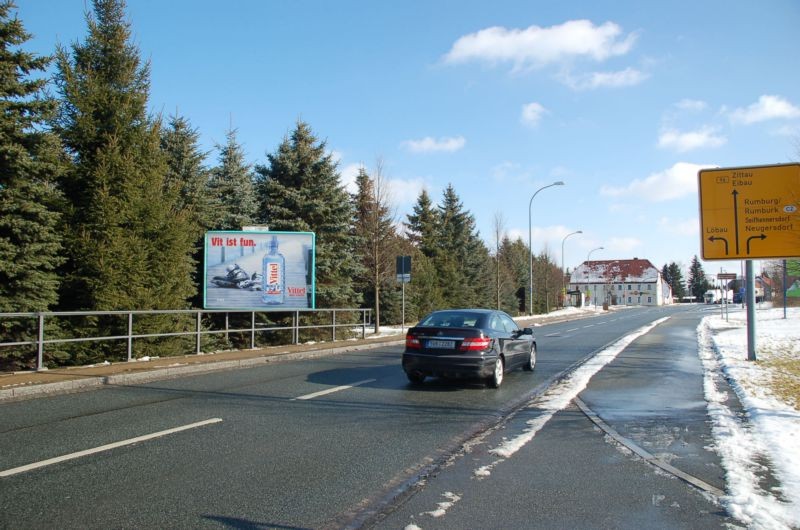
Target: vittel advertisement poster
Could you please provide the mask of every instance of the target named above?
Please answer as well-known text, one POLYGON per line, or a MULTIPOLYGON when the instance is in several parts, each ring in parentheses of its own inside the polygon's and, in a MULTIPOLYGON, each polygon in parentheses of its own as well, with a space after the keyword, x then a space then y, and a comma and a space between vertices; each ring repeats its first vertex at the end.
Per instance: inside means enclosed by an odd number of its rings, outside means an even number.
POLYGON ((314 291, 314 268, 315 234, 306 232, 228 231, 206 232, 205 251, 204 308, 210 309, 253 310, 263 311, 276 310, 311 309, 315 308, 314 291))

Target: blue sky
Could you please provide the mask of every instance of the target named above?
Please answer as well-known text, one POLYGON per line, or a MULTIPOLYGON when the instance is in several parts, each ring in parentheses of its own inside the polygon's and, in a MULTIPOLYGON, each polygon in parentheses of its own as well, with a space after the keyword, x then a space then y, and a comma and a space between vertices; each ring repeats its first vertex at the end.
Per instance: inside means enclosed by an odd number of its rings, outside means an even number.
MULTIPOLYGON (((563 237, 581 229, 565 243, 565 266, 575 268, 596 247, 591 259, 649 258, 658 268, 673 260, 686 266, 700 251, 697 169, 786 163, 800 160, 800 72, 796 55, 800 44, 800 3, 795 0, 741 1, 461 1, 296 1, 127 0, 135 43, 151 65, 151 110, 168 115, 180 112, 198 129, 212 166, 229 127, 235 128, 251 163, 263 163, 299 119, 307 121, 338 159, 344 182, 349 182, 360 163, 372 170, 380 158, 399 219, 403 221, 424 186, 437 203, 447 183, 452 183, 491 249, 497 214, 507 235, 528 239, 528 204, 533 193, 556 180, 566 184, 541 191, 533 202, 533 251, 546 250, 560 263, 563 237)), ((20 18, 34 37, 25 48, 45 54, 86 37, 85 0, 18 0, 20 18)), ((740 262, 704 262, 705 272, 740 271, 740 262)))

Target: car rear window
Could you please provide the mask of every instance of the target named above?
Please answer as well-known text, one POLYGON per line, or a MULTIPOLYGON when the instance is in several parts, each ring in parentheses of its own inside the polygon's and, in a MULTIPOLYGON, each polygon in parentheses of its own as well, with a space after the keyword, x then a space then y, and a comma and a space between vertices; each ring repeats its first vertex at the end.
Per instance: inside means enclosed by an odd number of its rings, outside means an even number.
POLYGON ((477 327, 481 316, 473 313, 455 312, 437 312, 429 315, 422 320, 419 325, 427 327, 452 327, 456 328, 471 327, 477 327))

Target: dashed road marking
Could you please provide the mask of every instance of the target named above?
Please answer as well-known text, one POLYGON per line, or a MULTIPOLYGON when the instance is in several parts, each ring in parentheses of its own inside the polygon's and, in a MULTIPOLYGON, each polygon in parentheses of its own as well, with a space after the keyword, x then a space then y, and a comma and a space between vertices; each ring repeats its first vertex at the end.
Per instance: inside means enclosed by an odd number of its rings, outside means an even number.
POLYGON ((202 421, 178 427, 109 444, 90 449, 64 455, 22 466, 10 469, 4 471, 0 471, 0 477, 7 477, 40 468, 106 451, 117 448, 165 436, 171 434, 212 424, 222 422, 222 418, 214 418, 202 421))
POLYGON ((376 381, 376 379, 368 379, 362 381, 356 382, 348 385, 344 385, 313 393, 297 397, 292 399, 292 401, 297 400, 308 400, 325 395, 336 392, 348 389, 376 381))

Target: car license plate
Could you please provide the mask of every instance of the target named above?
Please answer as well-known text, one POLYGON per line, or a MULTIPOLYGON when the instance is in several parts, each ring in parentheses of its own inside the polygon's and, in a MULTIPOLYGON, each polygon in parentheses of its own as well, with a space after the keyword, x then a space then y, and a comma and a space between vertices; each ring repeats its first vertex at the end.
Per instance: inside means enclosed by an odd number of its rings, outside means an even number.
POLYGON ((429 340, 427 343, 427 347, 433 349, 453 349, 455 346, 455 341, 449 340, 429 340))

